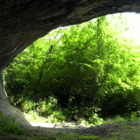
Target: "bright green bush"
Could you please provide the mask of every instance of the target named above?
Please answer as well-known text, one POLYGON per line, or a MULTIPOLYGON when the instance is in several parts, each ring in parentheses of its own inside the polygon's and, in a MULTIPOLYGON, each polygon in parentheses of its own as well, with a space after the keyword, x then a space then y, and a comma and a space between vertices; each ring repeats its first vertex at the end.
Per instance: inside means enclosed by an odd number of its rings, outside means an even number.
POLYGON ((25 101, 21 103, 21 107, 24 112, 27 112, 31 110, 34 110, 36 105, 33 101, 27 99, 26 101, 25 99, 25 101))

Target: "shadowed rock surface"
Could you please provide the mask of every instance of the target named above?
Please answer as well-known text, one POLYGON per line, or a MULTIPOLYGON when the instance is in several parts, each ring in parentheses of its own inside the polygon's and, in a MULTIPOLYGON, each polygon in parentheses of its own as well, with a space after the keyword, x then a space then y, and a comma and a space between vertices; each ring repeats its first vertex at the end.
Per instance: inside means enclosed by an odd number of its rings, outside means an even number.
MULTIPOLYGON (((63 26, 71 25, 81 23, 100 16, 121 12, 140 12, 140 0, 82 0, 0 0, 0 73, 4 68, 4 67, 29 45, 39 38, 45 35, 50 31, 58 27, 63 26)), ((24 125, 29 125, 22 115, 19 110, 13 108, 9 103, 6 96, 1 83, 0 84, 0 109, 4 114, 6 116, 10 116, 14 117, 17 123, 24 125)))

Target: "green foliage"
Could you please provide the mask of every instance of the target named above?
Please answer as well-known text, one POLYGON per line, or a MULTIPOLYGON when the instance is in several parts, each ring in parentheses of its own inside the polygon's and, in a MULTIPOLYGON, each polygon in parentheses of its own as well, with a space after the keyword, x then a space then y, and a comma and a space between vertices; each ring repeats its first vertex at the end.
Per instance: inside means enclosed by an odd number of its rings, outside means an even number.
POLYGON ((106 118, 104 121, 104 123, 119 123, 128 122, 128 118, 120 117, 122 116, 116 115, 118 116, 114 116, 113 118, 106 118))
POLYGON ((5 116, 1 113, 3 112, 0 112, 0 135, 9 134, 7 133, 19 134, 23 134, 25 131, 25 129, 21 128, 21 127, 16 125, 13 120, 13 118, 7 117, 3 117, 5 116))
POLYGON ((5 70, 3 73, 3 81, 6 83, 5 88, 11 101, 25 112, 32 110, 37 111, 38 114, 44 116, 51 116, 56 121, 62 121, 62 119, 79 121, 81 119, 85 119, 90 123, 97 124, 101 122, 103 118, 113 117, 117 115, 128 117, 132 112, 136 112, 140 110, 140 98, 139 100, 140 82, 139 78, 140 70, 139 47, 132 39, 125 37, 125 33, 129 28, 129 24, 122 15, 112 15, 114 16, 103 17, 81 24, 69 27, 57 29, 36 41, 26 49, 17 57, 13 61, 5 70), (75 115, 79 116, 79 119, 75 119, 75 115))

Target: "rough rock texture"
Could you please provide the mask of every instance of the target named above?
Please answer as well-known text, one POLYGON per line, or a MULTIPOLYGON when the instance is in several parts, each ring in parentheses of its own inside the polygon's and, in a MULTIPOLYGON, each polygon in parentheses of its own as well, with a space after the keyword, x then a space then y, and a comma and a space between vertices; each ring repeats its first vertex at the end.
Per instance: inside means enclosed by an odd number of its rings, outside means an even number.
MULTIPOLYGON (((108 14, 131 11, 136 12, 140 12, 140 0, 0 0, 0 71, 2 71, 7 64, 21 52, 29 45, 34 42, 38 38, 43 36, 53 29, 57 28, 57 27, 70 25, 84 22, 94 18, 108 14)), ((4 99, 6 99, 1 85, 0 87, 0 111, 7 112, 12 116, 17 116, 10 112, 11 107, 8 107, 8 102, 4 99), (7 109, 3 109, 6 108, 10 108, 9 111, 7 109)))
POLYGON ((102 16, 108 14, 120 12, 133 11, 140 12, 140 0, 0 0, 0 69, 4 68, 5 65, 9 63, 12 59, 34 41, 40 37, 44 36, 46 34, 51 30, 60 26, 64 26, 69 25, 80 23, 91 19, 97 17, 102 16))

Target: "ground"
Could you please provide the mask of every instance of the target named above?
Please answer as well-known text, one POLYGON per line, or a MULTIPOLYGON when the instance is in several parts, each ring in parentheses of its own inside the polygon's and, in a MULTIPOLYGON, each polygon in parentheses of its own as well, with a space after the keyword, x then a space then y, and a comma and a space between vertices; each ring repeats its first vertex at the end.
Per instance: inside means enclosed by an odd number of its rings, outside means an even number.
POLYGON ((92 126, 87 128, 83 127, 79 127, 75 129, 71 128, 53 128, 55 127, 50 128, 42 127, 38 127, 28 128, 26 132, 24 134, 20 135, 9 134, 1 136, 0 135, 0 140, 69 140, 92 140, 139 140, 140 138, 140 122, 136 122, 129 121, 131 122, 110 123, 104 124, 96 126, 92 126), (83 136, 85 135, 90 135, 90 136, 83 136), (91 135, 93 136, 91 137, 90 137, 91 135), (80 134, 77 134, 78 133, 80 134))

